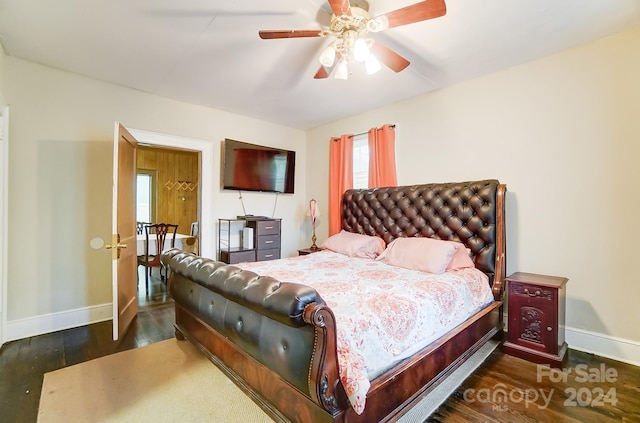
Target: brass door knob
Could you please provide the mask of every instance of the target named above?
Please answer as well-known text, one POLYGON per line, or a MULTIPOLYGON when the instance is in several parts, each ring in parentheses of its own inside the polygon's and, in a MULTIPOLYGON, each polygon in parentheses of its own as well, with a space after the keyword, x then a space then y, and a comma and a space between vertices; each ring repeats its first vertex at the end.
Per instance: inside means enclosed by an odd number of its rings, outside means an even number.
POLYGON ((110 244, 106 244, 105 247, 106 249, 110 249, 115 248, 120 249, 127 248, 127 244, 120 243, 116 243, 115 245, 110 244))

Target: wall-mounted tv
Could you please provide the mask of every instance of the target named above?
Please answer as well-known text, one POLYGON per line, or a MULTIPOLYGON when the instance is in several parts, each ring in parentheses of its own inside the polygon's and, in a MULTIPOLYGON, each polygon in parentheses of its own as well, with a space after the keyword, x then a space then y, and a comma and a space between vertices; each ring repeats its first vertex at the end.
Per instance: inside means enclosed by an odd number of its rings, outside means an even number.
POLYGON ((288 150, 252 144, 225 138, 223 145, 222 164, 222 188, 231 190, 273 192, 290 194, 294 193, 295 159, 295 151, 288 150))

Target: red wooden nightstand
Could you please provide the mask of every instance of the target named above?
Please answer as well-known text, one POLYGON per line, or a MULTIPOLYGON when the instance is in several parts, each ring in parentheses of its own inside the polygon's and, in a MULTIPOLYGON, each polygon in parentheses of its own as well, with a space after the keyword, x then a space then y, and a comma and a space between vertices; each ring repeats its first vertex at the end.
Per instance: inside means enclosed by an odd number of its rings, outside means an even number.
POLYGON ((565 286, 569 279, 562 277, 541 275, 529 273, 517 272, 506 278, 508 285, 508 338, 502 347, 506 353, 540 364, 548 364, 560 368, 568 347, 565 341, 564 327, 565 323, 565 286))
POLYGON ((299 256, 307 255, 313 253, 318 252, 323 250, 319 249, 313 250, 309 248, 304 248, 306 249, 299 249, 298 252, 299 256))

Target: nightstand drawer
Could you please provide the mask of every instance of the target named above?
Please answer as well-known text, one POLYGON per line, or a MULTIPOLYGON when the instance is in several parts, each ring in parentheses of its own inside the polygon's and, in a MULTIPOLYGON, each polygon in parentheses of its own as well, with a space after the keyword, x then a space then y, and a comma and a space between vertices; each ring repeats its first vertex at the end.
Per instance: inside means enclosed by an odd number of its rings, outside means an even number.
POLYGON ((551 289, 529 284, 514 282, 509 282, 509 290, 510 298, 518 298, 529 299, 533 301, 555 301, 557 290, 551 289))
POLYGON ((280 257, 280 249, 278 248, 276 249, 272 249, 258 250, 256 251, 257 261, 263 261, 279 259, 280 257))

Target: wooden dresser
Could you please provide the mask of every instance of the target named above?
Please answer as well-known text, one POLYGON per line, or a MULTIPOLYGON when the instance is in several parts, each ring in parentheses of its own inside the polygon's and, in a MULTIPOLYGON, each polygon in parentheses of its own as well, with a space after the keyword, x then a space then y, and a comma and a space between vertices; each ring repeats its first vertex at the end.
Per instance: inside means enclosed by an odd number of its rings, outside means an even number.
POLYGON ((256 251, 256 261, 261 261, 279 259, 281 256, 281 219, 261 219, 257 220, 247 220, 247 227, 253 228, 255 240, 254 243, 256 251))

